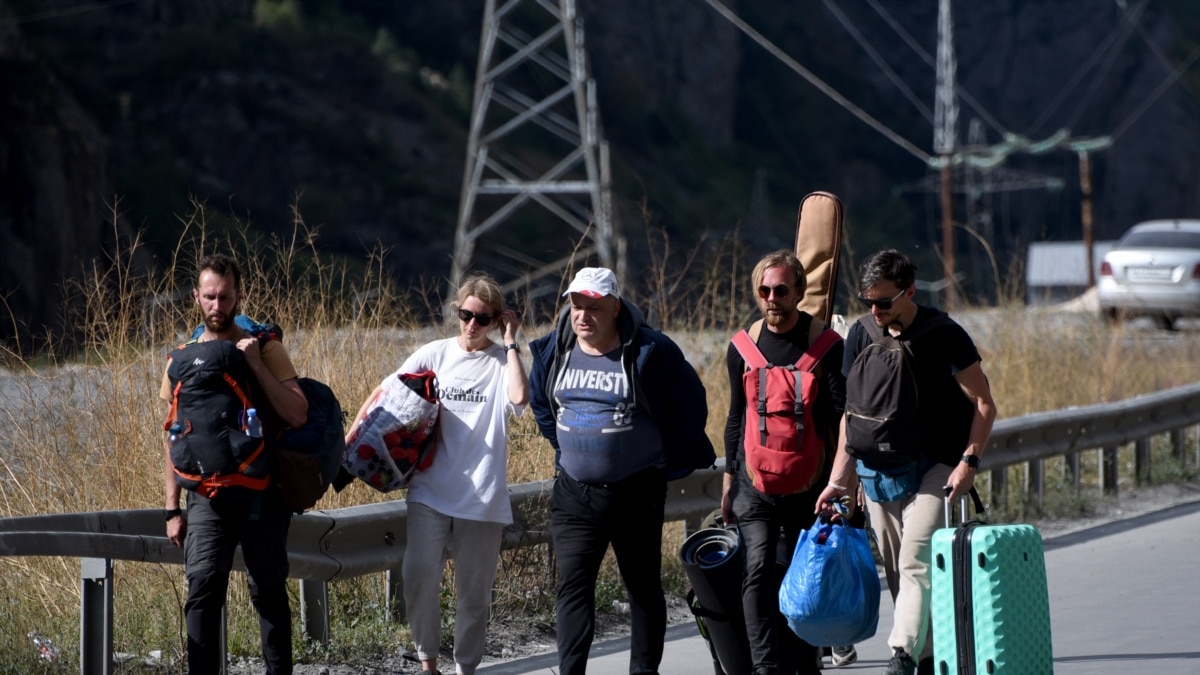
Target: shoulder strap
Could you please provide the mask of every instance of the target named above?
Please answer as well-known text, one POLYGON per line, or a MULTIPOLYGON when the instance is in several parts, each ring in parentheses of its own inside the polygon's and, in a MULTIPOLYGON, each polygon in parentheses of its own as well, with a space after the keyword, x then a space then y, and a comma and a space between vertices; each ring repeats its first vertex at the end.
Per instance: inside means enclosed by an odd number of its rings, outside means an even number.
POLYGON ((761 333, 764 323, 765 322, 761 319, 754 321, 747 331, 752 340, 756 345, 761 333))
POLYGON ((827 328, 822 330, 816 341, 811 343, 809 347, 796 363, 796 369, 811 372, 834 344, 842 339, 836 331, 827 328))
POLYGON ((876 340, 884 336, 884 331, 874 320, 873 316, 870 313, 858 319, 858 323, 862 325, 870 339, 872 341, 876 340))
POLYGON ((731 341, 735 348, 742 357, 748 367, 755 368, 765 368, 768 364, 767 360, 758 348, 754 340, 746 330, 741 330, 734 335, 731 341))

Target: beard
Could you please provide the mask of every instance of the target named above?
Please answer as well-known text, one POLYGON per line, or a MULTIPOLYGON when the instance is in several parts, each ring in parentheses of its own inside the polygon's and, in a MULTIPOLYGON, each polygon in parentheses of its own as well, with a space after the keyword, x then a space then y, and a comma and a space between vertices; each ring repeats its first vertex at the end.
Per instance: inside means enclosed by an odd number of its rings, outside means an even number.
POLYGON ((785 324, 792 319, 797 311, 794 306, 790 307, 786 305, 775 308, 776 312, 768 312, 769 306, 763 303, 761 308, 765 323, 769 326, 779 326, 785 324))
POLYGON ((237 313, 236 306, 229 314, 222 314, 218 313, 204 316, 204 322, 205 326, 209 332, 221 334, 229 331, 234 325, 234 317, 237 313))

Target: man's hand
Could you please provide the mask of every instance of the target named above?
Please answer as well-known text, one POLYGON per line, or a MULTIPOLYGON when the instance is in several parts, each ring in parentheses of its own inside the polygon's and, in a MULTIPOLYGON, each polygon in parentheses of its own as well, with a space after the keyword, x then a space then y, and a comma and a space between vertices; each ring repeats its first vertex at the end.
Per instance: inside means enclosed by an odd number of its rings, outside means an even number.
POLYGON ((721 509, 723 521, 726 527, 737 524, 737 518, 733 511, 731 490, 733 478, 733 474, 728 472, 723 475, 723 488, 721 502, 721 509))
POLYGON ((184 541, 186 536, 187 524, 186 519, 182 516, 176 516, 166 522, 167 539, 174 545, 179 548, 183 548, 184 541))
POLYGON ((964 462, 960 462, 950 475, 947 481, 947 487, 953 488, 949 495, 949 499, 952 504, 960 497, 969 493, 970 489, 973 487, 976 471, 964 462))
POLYGON ((246 337, 239 340, 236 344, 237 348, 243 352, 248 362, 254 363, 256 362, 261 363, 261 356, 259 340, 253 337, 246 337))
POLYGON ((856 495, 849 495, 849 491, 831 484, 826 486, 819 496, 814 511, 819 516, 826 519, 843 518, 847 521, 853 516, 858 505, 856 495), (834 502, 840 502, 848 511, 838 512, 834 507, 834 502))

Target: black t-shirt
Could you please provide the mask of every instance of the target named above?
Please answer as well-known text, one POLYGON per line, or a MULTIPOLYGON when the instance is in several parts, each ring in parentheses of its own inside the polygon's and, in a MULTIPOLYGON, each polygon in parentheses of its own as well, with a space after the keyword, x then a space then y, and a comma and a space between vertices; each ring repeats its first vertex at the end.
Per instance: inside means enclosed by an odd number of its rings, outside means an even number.
MULTIPOLYGON (((918 409, 921 428, 930 444, 926 454, 936 461, 951 465, 957 464, 966 447, 974 414, 974 406, 966 396, 955 378, 957 374, 982 360, 971 338, 959 324, 951 321, 945 325, 931 330, 911 342, 919 396, 918 409)), ((847 374, 858 355, 872 340, 861 324, 855 321, 847 335, 842 368, 843 375, 847 374)), ((918 306, 918 312, 909 330, 941 312, 935 308, 918 306)))
MULTIPOLYGON (((813 410, 814 418, 821 429, 828 429, 826 446, 830 459, 836 449, 838 425, 845 406, 845 378, 840 369, 843 358, 843 342, 839 339, 828 350, 818 364, 818 395, 813 410)), ((724 435, 725 441, 726 471, 733 472, 745 456, 742 446, 746 401, 743 379, 746 364, 731 342, 727 350, 727 363, 730 385, 730 403, 724 435)), ((764 324, 756 345, 769 363, 780 365, 796 363, 808 348, 812 316, 801 312, 800 319, 792 329, 784 333, 771 332, 764 324)), ((827 471, 831 462, 825 462, 827 471)))

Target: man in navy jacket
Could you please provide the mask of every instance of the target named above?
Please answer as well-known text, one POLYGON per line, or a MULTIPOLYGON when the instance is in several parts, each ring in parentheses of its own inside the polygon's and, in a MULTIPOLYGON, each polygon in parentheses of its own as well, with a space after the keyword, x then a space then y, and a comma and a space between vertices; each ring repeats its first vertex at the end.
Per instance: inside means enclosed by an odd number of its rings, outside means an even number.
POLYGON ((663 650, 667 612, 661 582, 661 539, 667 481, 713 464, 715 452, 705 432, 707 405, 703 384, 676 344, 663 334, 645 325, 640 310, 620 299, 614 274, 605 267, 580 269, 564 295, 570 299, 552 333, 531 343, 531 403, 541 432, 555 449, 556 478, 551 501, 551 534, 556 555, 559 584, 556 609, 560 674, 584 674, 595 625, 595 588, 601 562, 610 543, 629 597, 631 620, 631 675, 657 673, 663 650))

